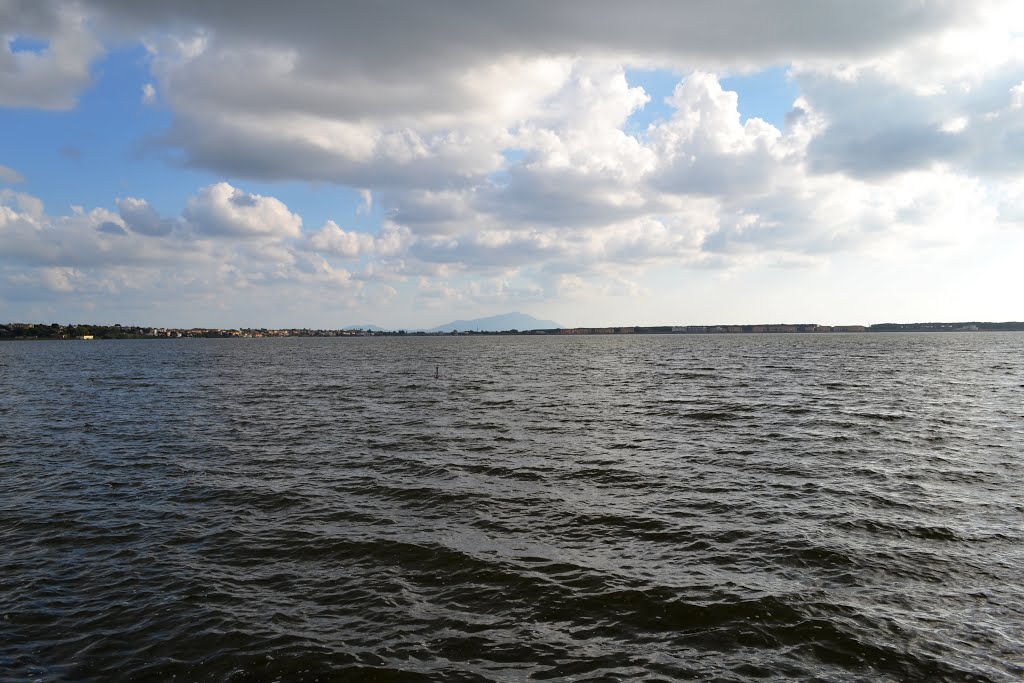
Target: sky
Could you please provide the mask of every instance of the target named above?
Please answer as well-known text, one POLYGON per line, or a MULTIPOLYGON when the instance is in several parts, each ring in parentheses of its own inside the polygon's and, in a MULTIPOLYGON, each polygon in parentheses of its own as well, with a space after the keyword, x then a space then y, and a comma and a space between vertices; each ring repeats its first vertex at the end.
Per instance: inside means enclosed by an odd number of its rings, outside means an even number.
POLYGON ((447 321, 519 311, 573 326, 814 322, 822 324, 1024 319, 1024 5, 1017 1, 641 0, 346 2, 335 0, 177 0, 0 0, 0 321, 239 327, 433 326, 447 321))

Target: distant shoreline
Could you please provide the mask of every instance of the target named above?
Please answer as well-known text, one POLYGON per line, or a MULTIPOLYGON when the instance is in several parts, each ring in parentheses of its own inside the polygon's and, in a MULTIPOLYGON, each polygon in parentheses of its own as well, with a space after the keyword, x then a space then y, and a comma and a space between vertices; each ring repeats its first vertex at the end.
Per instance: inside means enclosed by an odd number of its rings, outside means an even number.
POLYGON ((633 326, 558 328, 530 330, 469 330, 448 332, 320 329, 298 328, 277 329, 259 328, 157 328, 115 325, 73 325, 14 323, 0 324, 0 341, 128 339, 336 337, 413 337, 476 336, 578 336, 652 334, 727 335, 778 334, 846 334, 914 332, 981 332, 1024 331, 1024 322, 986 322, 972 321, 945 323, 883 323, 866 326, 860 325, 828 326, 813 324, 773 324, 686 326, 633 326))

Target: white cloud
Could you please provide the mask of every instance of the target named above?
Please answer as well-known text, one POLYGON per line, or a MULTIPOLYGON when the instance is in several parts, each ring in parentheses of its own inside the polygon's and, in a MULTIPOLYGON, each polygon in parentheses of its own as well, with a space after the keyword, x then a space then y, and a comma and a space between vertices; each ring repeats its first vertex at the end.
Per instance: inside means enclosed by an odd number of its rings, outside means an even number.
POLYGON ((723 89, 714 75, 696 72, 689 75, 678 85, 669 101, 676 108, 671 120, 652 128, 650 135, 660 166, 655 183, 667 191, 679 194, 693 194, 743 196, 758 193, 768 189, 775 176, 792 164, 786 158, 792 150, 780 131, 762 120, 753 118, 741 124, 737 94, 723 89))
POLYGON ((281 209, 277 199, 242 194, 242 202, 256 207, 255 217, 222 215, 233 193, 217 194, 215 185, 201 190, 185 210, 196 209, 194 217, 161 218, 144 199, 130 198, 117 200, 120 215, 101 208, 87 209, 76 207, 69 215, 48 216, 37 197, 0 190, 0 295, 0 299, 24 302, 38 301, 43 291, 55 302, 84 312, 86 304, 100 300, 109 308, 138 310, 138 315, 155 323, 153 311, 176 311, 183 316, 216 316, 217 306, 230 304, 245 308, 254 289, 264 292, 260 300, 273 301, 283 311, 299 311, 316 301, 329 302, 340 293, 356 294, 375 279, 371 275, 355 279, 352 273, 302 249, 296 229, 300 218, 281 209), (286 224, 284 231, 238 235, 239 222, 250 232, 266 225, 286 224), (203 226, 189 221, 219 219, 216 234, 201 232, 203 226), (232 233, 222 224, 231 221, 232 233))
POLYGON ((0 106, 52 109, 68 109, 73 106, 80 91, 91 82, 90 65, 104 50, 86 13, 77 4, 44 2, 32 3, 7 1, 0 4, 0 106), (27 38, 42 42, 42 49, 18 50, 11 49, 14 38, 27 38))
POLYGON ((170 220, 162 219, 155 210, 145 200, 130 197, 116 200, 120 215, 126 226, 133 231, 141 234, 157 236, 169 234, 175 228, 175 222, 170 220))
POLYGON ((224 182, 201 188, 197 195, 189 200, 183 216, 200 234, 215 236, 227 236, 243 238, 276 237, 298 237, 303 220, 296 214, 291 213, 286 205, 276 198, 246 193, 224 182))
POLYGON ((386 220, 374 242, 376 251, 380 256, 389 257, 400 255, 408 250, 415 238, 412 232, 404 226, 386 220))
POLYGON ((1010 96, 1011 94, 1010 105, 1011 109, 1019 109, 1024 108, 1024 81, 1010 88, 1010 96))
POLYGON ((26 193, 15 192, 11 190, 5 189, 0 191, 0 207, 10 207, 12 203, 22 213, 24 217, 37 221, 43 216, 44 208, 43 202, 38 198, 26 193))
POLYGON ((1024 227, 1024 179, 1021 179, 1002 184, 998 189, 999 202, 998 207, 999 220, 1002 225, 1019 228, 1024 227))
POLYGON ((357 208, 356 212, 363 215, 370 214, 373 209, 373 194, 371 190, 364 188, 359 189, 359 194, 363 204, 357 208))
POLYGON ((881 177, 945 164, 976 176, 1020 174, 1018 160, 1024 148, 1020 131, 1024 128, 1024 112, 1014 107, 1017 99, 1015 88, 1024 75, 1024 13, 1017 2, 991 2, 978 5, 975 21, 946 26, 928 38, 922 37, 858 59, 829 59, 797 63, 791 74, 807 100, 826 124, 808 149, 808 161, 816 172, 837 171, 860 177, 881 177))
POLYGON ((73 291, 74 287, 73 282, 81 277, 79 273, 73 269, 67 268, 42 268, 39 272, 41 283, 52 291, 64 293, 73 291))
POLYGON ((419 296, 467 303, 561 296, 644 295, 644 271, 824 266, 836 255, 910 259, 987 239, 1000 227, 1019 221, 1024 141, 1024 21, 1014 3, 833 2, 782 4, 560 2, 519 5, 485 1, 467 6, 411 5, 396 14, 385 7, 327 2, 253 3, 233 14, 208 1, 184 0, 169 6, 120 0, 85 0, 77 4, 41 2, 32 13, 18 12, 19 33, 49 37, 43 53, 0 51, 0 96, 36 106, 67 106, 88 80, 88 64, 100 53, 90 31, 144 38, 152 80, 143 85, 142 102, 164 104, 174 119, 163 140, 186 165, 228 177, 336 183, 360 192, 351 230, 331 220, 304 232, 300 208, 220 182, 200 189, 178 216, 162 217, 144 198, 118 198, 116 214, 99 209, 53 218, 29 197, 8 194, 0 228, 22 262, 86 273, 73 287, 137 281, 116 270, 143 266, 183 270, 177 285, 188 291, 327 285, 348 288, 363 302, 419 296), (745 116, 747 105, 718 76, 786 64, 799 95, 783 125, 745 116), (679 73, 679 84, 664 104, 626 77, 637 66, 679 73), (665 104, 667 112, 641 131, 631 123, 639 111, 665 104), (383 215, 378 231, 363 231, 370 218, 383 215))
POLYGON ((374 251, 374 236, 365 233, 344 231, 333 221, 328 221, 320 230, 310 236, 308 243, 310 248, 316 251, 352 259, 374 251))
POLYGON ((987 5, 877 1, 851 6, 840 1, 777 7, 745 2, 742 8, 706 1, 681 4, 593 2, 530 3, 513 11, 499 2, 483 2, 455 9, 429 4, 395 13, 382 7, 309 1, 296 7, 264 3, 248 6, 243 18, 223 13, 202 2, 178 2, 170 9, 116 0, 88 2, 122 31, 145 34, 161 96, 176 114, 169 139, 192 164, 228 174, 262 178, 328 181, 358 187, 438 190, 475 185, 504 167, 503 150, 526 145, 544 157, 536 162, 608 177, 622 165, 649 164, 649 154, 620 130, 626 116, 649 99, 641 89, 624 87, 623 64, 662 65, 689 72, 696 63, 724 69, 785 61, 866 60, 911 41, 925 41, 954 27, 988 27, 987 5), (589 146, 585 168, 573 149, 589 146))

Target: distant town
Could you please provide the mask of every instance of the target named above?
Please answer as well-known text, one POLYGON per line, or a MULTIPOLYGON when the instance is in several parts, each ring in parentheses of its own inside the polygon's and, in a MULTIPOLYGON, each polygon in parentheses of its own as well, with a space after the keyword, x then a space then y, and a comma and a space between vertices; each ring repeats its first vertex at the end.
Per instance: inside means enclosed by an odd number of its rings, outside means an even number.
POLYGON ((128 325, 12 323, 0 324, 0 340, 52 340, 225 338, 442 336, 513 335, 602 335, 647 334, 818 334, 884 332, 959 332, 982 331, 1024 331, 1024 322, 976 322, 886 323, 866 325, 769 324, 733 325, 635 326, 556 328, 523 330, 515 329, 487 331, 483 330, 430 331, 414 330, 284 328, 209 328, 205 327, 177 328, 128 325))

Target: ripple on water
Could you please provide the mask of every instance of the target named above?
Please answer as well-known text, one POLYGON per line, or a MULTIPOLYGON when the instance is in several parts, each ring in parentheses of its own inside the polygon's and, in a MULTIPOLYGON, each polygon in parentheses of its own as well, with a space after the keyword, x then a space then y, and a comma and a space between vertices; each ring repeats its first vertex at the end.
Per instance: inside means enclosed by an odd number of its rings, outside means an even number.
POLYGON ((0 680, 673 680, 1018 680, 1023 674, 1024 503, 1019 485, 1024 334, 867 335, 811 335, 318 339, 2 344, 0 352, 0 680))

